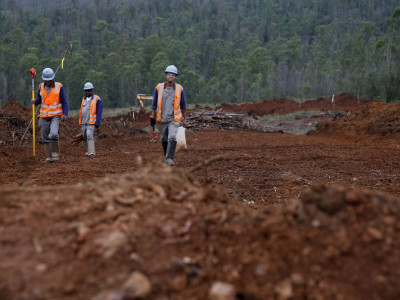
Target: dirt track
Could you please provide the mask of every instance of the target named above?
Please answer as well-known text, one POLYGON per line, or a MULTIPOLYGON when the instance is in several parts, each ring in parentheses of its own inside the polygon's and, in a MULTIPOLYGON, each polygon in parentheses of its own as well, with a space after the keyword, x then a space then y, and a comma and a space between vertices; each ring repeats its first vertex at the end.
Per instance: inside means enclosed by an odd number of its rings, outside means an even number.
MULTIPOLYGON (((297 196, 311 185, 319 183, 347 185, 367 189, 377 190, 400 197, 399 181, 400 153, 397 145, 385 145, 358 142, 346 139, 297 136, 277 133, 263 133, 251 131, 231 131, 206 130, 187 133, 188 150, 182 150, 175 155, 177 166, 188 170, 198 164, 219 154, 227 154, 227 160, 217 161, 196 171, 192 175, 202 183, 222 184, 228 189, 232 197, 242 201, 268 205, 281 203, 297 196)), ((138 159, 145 165, 151 162, 162 161, 160 143, 150 143, 148 134, 143 133, 124 137, 107 138, 96 142, 98 156, 93 161, 82 155, 82 147, 61 144, 62 152, 60 161, 49 166, 41 163, 44 158, 42 149, 38 147, 38 155, 36 159, 31 158, 31 149, 27 148, 6 153, 3 148, 3 158, 7 154, 7 167, 2 170, 0 183, 4 186, 26 186, 64 184, 72 184, 103 177, 107 175, 138 171, 139 167, 138 159)))
POLYGON ((147 299, 205 299, 213 283, 220 281, 232 284, 235 288, 235 299, 305 299, 396 299, 400 294, 397 283, 400 278, 399 241, 400 155, 397 132, 386 128, 396 128, 396 106, 370 104, 364 108, 350 107, 356 112, 322 126, 312 137, 244 130, 214 130, 187 131, 188 150, 176 153, 177 168, 168 168, 153 162, 161 161, 160 143, 149 143, 150 135, 140 130, 146 125, 147 119, 139 120, 130 128, 105 122, 103 131, 107 135, 96 142, 98 156, 93 159, 84 157, 80 146, 70 144, 73 134, 68 126, 64 128, 60 162, 49 165, 42 164, 43 152, 40 147, 34 160, 28 147, 7 146, 0 148, 0 231, 0 244, 3 250, 0 255, 0 299, 128 299, 128 294, 138 287, 125 283, 130 273, 138 270, 148 278, 152 289, 147 299), (219 154, 226 154, 226 160, 217 161, 191 172, 194 166, 219 154), (379 126, 369 126, 367 115, 376 116, 378 108, 381 114, 379 126), (386 114, 393 117, 386 123, 386 114))

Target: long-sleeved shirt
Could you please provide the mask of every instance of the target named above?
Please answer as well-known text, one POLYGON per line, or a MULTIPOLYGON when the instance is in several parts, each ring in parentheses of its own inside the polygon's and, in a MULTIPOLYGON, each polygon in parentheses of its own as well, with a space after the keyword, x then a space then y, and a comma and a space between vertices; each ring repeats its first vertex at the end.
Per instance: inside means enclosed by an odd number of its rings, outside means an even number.
MULTIPOLYGON (((153 94, 152 107, 150 107, 154 110, 158 109, 157 108, 158 94, 157 86, 154 90, 153 94)), ((182 109, 186 109, 186 95, 184 89, 182 88, 181 96, 180 107, 182 109)), ((174 82, 173 89, 175 91, 176 84, 174 82)), ((166 87, 166 81, 164 84, 164 90, 166 87)))
MULTIPOLYGON (((85 98, 84 103, 82 107, 81 120, 82 124, 89 124, 90 113, 89 113, 91 102, 92 100, 93 102, 93 95, 89 98, 85 98)), ((98 97, 96 104, 96 121, 95 126, 100 126, 102 117, 103 107, 102 102, 100 97, 98 97)))
MULTIPOLYGON (((69 108, 68 102, 65 95, 64 87, 62 86, 60 90, 60 102, 62 106, 63 114, 63 115, 68 116, 69 108)), ((42 100, 42 97, 40 93, 40 87, 37 92, 37 97, 35 100, 35 105, 37 105, 41 104, 42 100)))

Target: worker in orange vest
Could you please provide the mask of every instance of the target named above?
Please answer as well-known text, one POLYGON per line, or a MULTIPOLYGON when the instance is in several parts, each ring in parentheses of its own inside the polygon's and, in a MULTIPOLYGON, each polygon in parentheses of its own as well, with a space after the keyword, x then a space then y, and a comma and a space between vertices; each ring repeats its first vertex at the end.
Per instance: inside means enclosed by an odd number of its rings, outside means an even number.
POLYGON ((63 86, 60 82, 54 82, 55 72, 50 68, 45 68, 42 73, 42 79, 44 82, 40 84, 37 93, 37 98, 33 102, 37 105, 41 104, 40 111, 40 117, 39 124, 41 131, 42 142, 44 143, 46 157, 44 162, 51 162, 59 160, 59 120, 65 121, 68 115, 68 111, 69 109, 63 86))
POLYGON ((83 136, 83 142, 86 156, 93 157, 95 156, 95 152, 94 133, 95 129, 100 127, 102 115, 103 107, 102 103, 101 98, 93 93, 94 85, 90 82, 85 82, 84 87, 85 97, 83 97, 80 110, 79 119, 83 136))
POLYGON ((150 123, 153 127, 157 122, 161 138, 162 145, 164 153, 164 162, 169 165, 174 165, 173 159, 177 144, 176 137, 179 126, 182 125, 186 127, 186 96, 183 87, 179 84, 175 83, 175 80, 178 74, 178 70, 174 65, 170 65, 165 69, 166 81, 158 84, 154 90, 153 95, 152 110, 150 118, 150 123))

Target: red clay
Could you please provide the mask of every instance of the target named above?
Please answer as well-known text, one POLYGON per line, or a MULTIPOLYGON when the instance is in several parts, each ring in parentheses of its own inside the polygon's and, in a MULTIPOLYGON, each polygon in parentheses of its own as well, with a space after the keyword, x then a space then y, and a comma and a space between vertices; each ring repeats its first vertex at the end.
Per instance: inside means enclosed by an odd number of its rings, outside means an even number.
MULTIPOLYGON (((104 121, 96 142, 97 156, 93 159, 85 157, 81 145, 75 146, 70 143, 79 131, 76 119, 70 118, 61 128, 61 160, 51 165, 42 164, 43 150, 38 144, 36 159, 32 157, 31 134, 27 138, 28 144, 22 147, 16 145, 30 118, 30 109, 9 102, 1 111, 0 182, 0 299, 127 299, 126 280, 132 272, 138 271, 147 277, 152 289, 146 299, 206 299, 212 284, 218 281, 233 284, 238 299, 396 299, 399 295, 397 284, 400 279, 399 231, 399 180, 400 154, 398 150, 398 105, 359 101, 350 95, 336 96, 334 111, 342 111, 343 116, 320 126, 311 136, 295 136, 279 133, 268 133, 246 130, 214 130, 187 131, 188 150, 176 153, 176 168, 161 166, 161 145, 149 142, 148 115, 139 115, 139 121, 133 121, 128 115, 104 121), (226 159, 200 165, 207 160, 223 153, 226 159)), ((274 100, 236 106, 222 104, 223 110, 256 114, 292 112, 298 104, 288 100, 274 100)), ((331 98, 301 103, 302 109, 331 110, 331 98)))

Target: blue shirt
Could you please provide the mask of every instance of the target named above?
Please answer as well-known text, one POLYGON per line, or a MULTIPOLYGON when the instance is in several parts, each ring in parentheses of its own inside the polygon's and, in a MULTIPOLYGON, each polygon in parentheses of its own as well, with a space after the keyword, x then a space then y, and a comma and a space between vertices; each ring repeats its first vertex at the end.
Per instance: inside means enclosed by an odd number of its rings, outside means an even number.
MULTIPOLYGON (((89 117, 90 119, 89 113, 91 102, 93 99, 94 95, 93 95, 88 99, 90 99, 89 102, 85 96, 85 98, 84 103, 82 107, 82 111, 81 120, 82 124, 89 124, 89 117)), ((96 107, 96 121, 95 125, 98 126, 100 126, 101 122, 103 107, 102 102, 100 97, 97 98, 96 107)))

